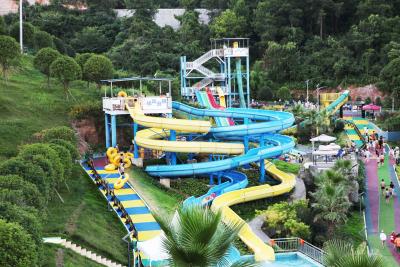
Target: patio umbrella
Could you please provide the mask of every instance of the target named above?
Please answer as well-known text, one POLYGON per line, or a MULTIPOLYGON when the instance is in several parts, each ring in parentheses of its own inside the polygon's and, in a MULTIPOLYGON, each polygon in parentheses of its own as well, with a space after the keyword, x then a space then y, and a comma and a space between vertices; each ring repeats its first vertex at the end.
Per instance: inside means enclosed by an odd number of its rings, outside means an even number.
POLYGON ((377 111, 381 109, 381 107, 373 104, 369 104, 362 107, 363 110, 377 111))

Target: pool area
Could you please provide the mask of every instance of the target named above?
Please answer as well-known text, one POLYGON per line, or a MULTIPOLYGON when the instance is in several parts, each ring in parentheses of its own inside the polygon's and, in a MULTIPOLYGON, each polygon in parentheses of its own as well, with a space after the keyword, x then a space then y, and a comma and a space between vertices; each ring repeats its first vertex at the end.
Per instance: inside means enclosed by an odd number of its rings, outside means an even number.
POLYGON ((288 267, 292 266, 301 267, 323 267, 323 265, 322 265, 308 257, 300 253, 296 252, 292 252, 288 253, 277 253, 276 256, 276 261, 272 263, 267 263, 262 267, 288 267))

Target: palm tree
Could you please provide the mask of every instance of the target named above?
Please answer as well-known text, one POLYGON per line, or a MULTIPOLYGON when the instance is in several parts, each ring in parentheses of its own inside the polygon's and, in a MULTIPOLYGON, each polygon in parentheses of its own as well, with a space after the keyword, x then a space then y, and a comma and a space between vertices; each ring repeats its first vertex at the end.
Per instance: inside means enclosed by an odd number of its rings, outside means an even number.
POLYGON ((314 221, 323 221, 327 222, 328 232, 330 235, 334 233, 335 225, 345 222, 347 219, 347 213, 351 205, 351 204, 348 198, 347 191, 343 185, 334 185, 330 182, 326 182, 318 185, 318 189, 314 192, 310 194, 315 198, 316 202, 311 205, 317 212, 316 216, 314 217, 314 221))
POLYGON ((350 243, 345 241, 339 240, 329 240, 324 245, 324 250, 326 253, 324 260, 325 266, 330 267, 383 267, 384 263, 382 257, 378 255, 368 255, 365 243, 362 244, 356 248, 350 243))
POLYGON ((229 253, 232 248, 232 244, 237 237, 242 225, 235 223, 224 225, 221 220, 222 216, 221 212, 214 213, 208 208, 204 208, 198 205, 181 207, 177 211, 173 219, 167 218, 158 218, 161 227, 165 234, 163 241, 163 247, 170 257, 170 266, 181 267, 217 267, 256 266, 256 264, 251 262, 242 260, 232 263, 228 260, 229 253))
POLYGON ((315 120, 316 130, 316 135, 319 135, 320 130, 323 132, 327 132, 329 128, 330 122, 330 116, 329 112, 325 109, 323 111, 317 112, 315 120))

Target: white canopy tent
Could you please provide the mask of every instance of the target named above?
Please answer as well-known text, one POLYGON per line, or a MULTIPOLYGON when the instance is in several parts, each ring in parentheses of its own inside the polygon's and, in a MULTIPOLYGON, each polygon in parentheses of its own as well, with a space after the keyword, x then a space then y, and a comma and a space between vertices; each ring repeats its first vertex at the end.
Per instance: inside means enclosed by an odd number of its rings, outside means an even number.
POLYGON ((312 141, 313 152, 314 150, 314 144, 315 142, 326 143, 330 143, 335 141, 336 139, 336 137, 334 137, 324 134, 321 135, 310 139, 311 143, 312 141))

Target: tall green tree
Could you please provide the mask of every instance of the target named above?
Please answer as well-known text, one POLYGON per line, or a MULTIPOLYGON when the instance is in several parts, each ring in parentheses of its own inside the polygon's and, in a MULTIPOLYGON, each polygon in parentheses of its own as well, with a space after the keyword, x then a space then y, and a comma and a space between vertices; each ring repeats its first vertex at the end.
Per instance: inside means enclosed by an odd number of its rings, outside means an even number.
POLYGON ((67 99, 72 95, 69 89, 70 82, 80 79, 82 75, 81 69, 80 67, 73 58, 66 56, 61 56, 56 59, 50 66, 50 75, 56 78, 62 83, 64 90, 65 95, 67 99))
POLYGON ((38 255, 35 246, 34 242, 31 237, 19 224, 10 222, 0 219, 0 266, 9 267, 19 267, 34 266, 38 264, 38 255))
POLYGON ((52 48, 48 47, 47 48, 43 48, 36 53, 34 60, 34 66, 41 72, 46 75, 47 79, 47 85, 49 88, 50 84, 50 67, 53 62, 61 55, 58 51, 52 48))
POLYGON ((113 74, 113 65, 110 59, 104 56, 100 55, 94 55, 88 59, 84 65, 83 71, 84 75, 85 78, 96 83, 99 88, 100 86, 100 80, 104 79, 108 79, 112 78, 113 74))
POLYGON ((19 59, 20 53, 19 46, 17 42, 12 37, 0 35, 0 62, 2 73, 5 80, 7 77, 7 73, 10 68, 11 67, 17 64, 17 60, 19 59))

